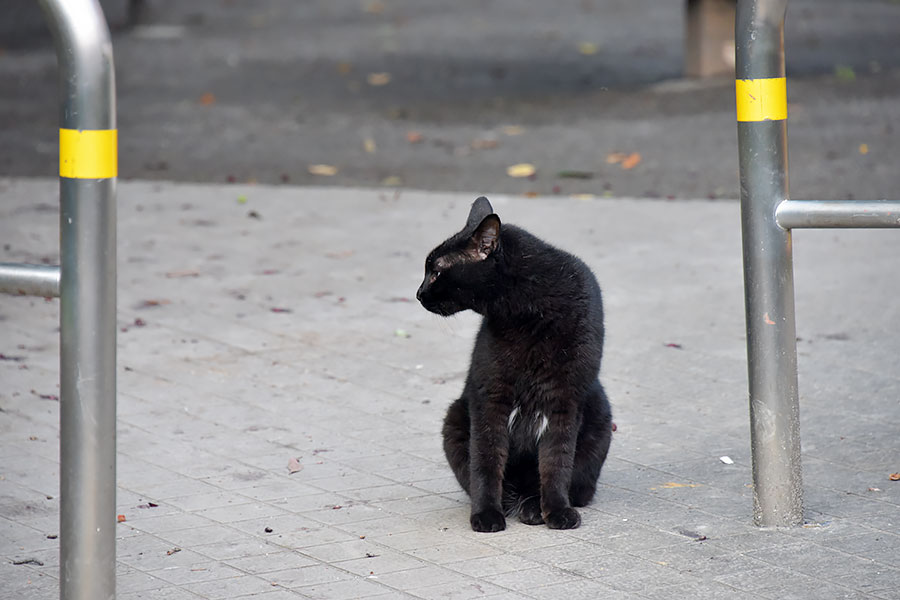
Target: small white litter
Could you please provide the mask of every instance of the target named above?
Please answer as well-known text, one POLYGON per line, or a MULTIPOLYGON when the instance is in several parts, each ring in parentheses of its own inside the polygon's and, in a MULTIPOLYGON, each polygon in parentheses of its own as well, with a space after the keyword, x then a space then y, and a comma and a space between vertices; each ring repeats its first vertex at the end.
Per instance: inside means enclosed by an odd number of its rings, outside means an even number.
POLYGON ((723 463, 729 465, 735 464, 734 463, 734 461, 728 456, 722 456, 718 459, 723 463))

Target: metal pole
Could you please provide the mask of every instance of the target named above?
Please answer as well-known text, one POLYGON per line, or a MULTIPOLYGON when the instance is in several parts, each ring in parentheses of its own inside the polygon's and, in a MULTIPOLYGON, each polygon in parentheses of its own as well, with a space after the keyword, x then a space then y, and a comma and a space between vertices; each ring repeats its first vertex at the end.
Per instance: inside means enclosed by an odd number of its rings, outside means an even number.
POLYGON ((116 204, 117 148, 113 57, 109 31, 97 0, 39 0, 55 39, 59 66, 60 86, 61 318, 61 431, 60 596, 62 600, 112 600, 115 596, 116 327, 116 204))
POLYGON ((900 201, 881 200, 877 201, 845 201, 785 200, 778 205, 775 215, 778 225, 784 229, 807 228, 893 228, 900 227, 900 201))
POLYGON ((19 295, 41 296, 46 298, 59 296, 60 269, 56 266, 7 263, 0 263, 0 293, 19 295))
POLYGON ((736 82, 747 337, 755 521, 761 526, 789 526, 802 524, 802 490, 794 301, 790 232, 779 227, 775 220, 775 208, 788 197, 787 141, 786 124, 787 112, 783 41, 783 29, 787 0, 738 0, 736 19, 736 82))

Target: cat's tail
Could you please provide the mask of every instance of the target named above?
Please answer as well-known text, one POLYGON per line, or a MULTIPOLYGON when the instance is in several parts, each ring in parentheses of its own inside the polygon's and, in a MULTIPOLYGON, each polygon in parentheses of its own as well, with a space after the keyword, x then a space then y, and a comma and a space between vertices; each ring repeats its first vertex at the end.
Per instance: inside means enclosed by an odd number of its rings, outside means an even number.
POLYGON ((524 506, 532 500, 541 498, 539 493, 528 495, 521 495, 517 491, 504 488, 502 502, 502 506, 504 513, 507 518, 515 518, 521 516, 524 506))

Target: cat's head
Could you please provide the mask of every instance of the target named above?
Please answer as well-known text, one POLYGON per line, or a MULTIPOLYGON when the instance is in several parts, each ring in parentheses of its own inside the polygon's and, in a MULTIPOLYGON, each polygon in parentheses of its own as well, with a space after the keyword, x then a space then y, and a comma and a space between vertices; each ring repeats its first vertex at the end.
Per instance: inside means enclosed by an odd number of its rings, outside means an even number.
POLYGON ((490 296, 496 281, 496 258, 500 245, 500 221, 486 197, 479 197, 472 205, 465 227, 458 233, 452 236, 430 252, 425 262, 425 277, 415 296, 428 311, 446 316, 468 309, 479 311, 485 299, 490 296))

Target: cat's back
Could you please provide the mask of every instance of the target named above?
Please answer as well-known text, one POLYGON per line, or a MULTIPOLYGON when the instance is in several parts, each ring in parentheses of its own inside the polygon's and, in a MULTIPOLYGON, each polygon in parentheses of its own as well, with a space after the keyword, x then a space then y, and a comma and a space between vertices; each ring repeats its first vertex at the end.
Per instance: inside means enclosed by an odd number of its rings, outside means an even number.
POLYGON ((602 292, 596 276, 583 260, 519 227, 509 225, 504 233, 503 243, 507 253, 506 259, 512 277, 523 280, 523 299, 543 307, 549 317, 563 316, 582 317, 588 320, 583 324, 599 326, 602 331, 603 317, 602 292))
POLYGON ((573 369, 595 378, 602 354, 604 331, 602 298, 599 284, 591 269, 579 258, 518 227, 506 226, 502 240, 505 285, 502 300, 497 302, 497 309, 486 314, 476 344, 474 359, 536 374, 551 369, 573 369))

